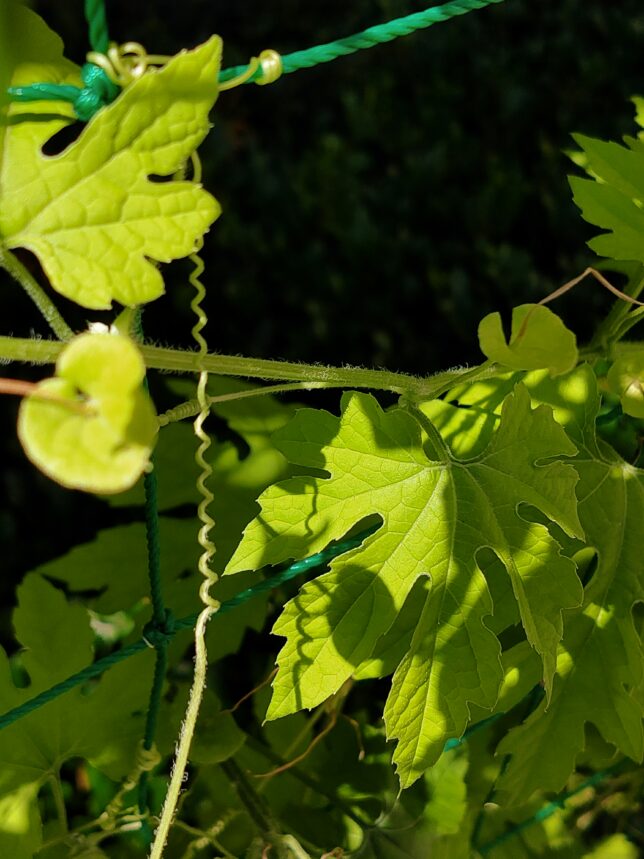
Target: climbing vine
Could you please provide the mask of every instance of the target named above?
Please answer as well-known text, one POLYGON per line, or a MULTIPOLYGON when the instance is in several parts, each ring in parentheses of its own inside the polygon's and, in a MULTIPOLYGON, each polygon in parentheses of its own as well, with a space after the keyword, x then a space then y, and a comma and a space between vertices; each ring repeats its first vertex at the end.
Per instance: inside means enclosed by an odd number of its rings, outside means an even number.
MULTIPOLYGON (((488 314, 478 328, 481 364, 420 377, 384 370, 302 364, 209 353, 202 302, 208 282, 199 253, 222 208, 202 180, 197 148, 208 134, 218 93, 247 83, 273 84, 279 77, 502 1, 456 0, 284 58, 268 48, 244 66, 221 70, 222 41, 217 35, 172 57, 149 55, 139 44, 112 45, 102 2, 86 0, 91 50, 82 69, 64 58, 62 42, 33 11, 12 2, 2 12, 0 160, 0 264, 39 309, 56 339, 46 341, 0 336, 0 359, 54 366, 37 384, 2 378, 0 392, 21 397, 17 435, 32 465, 66 488, 96 495, 129 517, 27 574, 17 589, 14 653, 0 652, 0 854, 15 857, 297 857, 546 856, 562 845, 574 856, 637 856, 637 846, 617 825, 591 853, 579 817, 599 814, 603 803, 620 819, 640 808, 642 792, 644 654, 639 606, 644 600, 640 536, 644 507, 644 345, 624 338, 643 316, 644 260, 644 130, 617 145, 577 135, 571 191, 584 219, 602 231, 589 245, 603 260, 536 303, 515 307, 508 335, 499 313, 488 314), (165 292, 162 264, 189 257, 196 352, 152 345, 140 311, 165 292), (613 293, 616 304, 585 347, 552 309, 554 300, 587 279, 613 293), (75 332, 63 316, 56 295, 111 317, 75 332), (221 665, 262 635, 250 673, 227 685, 221 665), (167 409, 158 415, 148 386, 155 370, 179 373, 166 382, 167 409), (312 408, 306 400, 310 390, 342 389, 337 411, 312 408), (58 154, 46 154, 46 144, 78 119, 84 127, 58 154)), ((636 121, 644 129, 644 104, 636 99, 636 121)))

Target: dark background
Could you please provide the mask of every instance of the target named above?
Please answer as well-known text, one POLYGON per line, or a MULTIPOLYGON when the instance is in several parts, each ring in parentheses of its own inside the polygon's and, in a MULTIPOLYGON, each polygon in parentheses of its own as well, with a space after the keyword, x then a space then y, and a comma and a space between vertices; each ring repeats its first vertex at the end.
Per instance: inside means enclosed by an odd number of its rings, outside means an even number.
MULTIPOLYGON (((213 113, 214 129, 201 150, 205 185, 222 202, 223 214, 206 241, 208 336, 211 350, 253 356, 374 366, 424 374, 454 365, 479 362, 476 327, 484 314, 540 298, 581 271, 593 259, 584 244, 593 233, 573 205, 566 178, 572 167, 562 151, 572 146, 571 131, 616 139, 635 130, 629 96, 644 92, 641 57, 644 26, 642 0, 509 0, 387 45, 286 77, 268 87, 247 86, 221 95, 213 113)), ((225 66, 241 63, 268 46, 285 53, 356 32, 369 25, 425 8, 427 3, 409 0, 371 0, 296 2, 190 0, 141 3, 107 0, 110 34, 115 41, 140 40, 150 52, 167 53, 194 46, 216 31, 225 39, 225 66)), ((34 565, 91 536, 107 519, 102 503, 57 487, 28 465, 15 438, 16 402, 1 402, 0 628, 5 628, 16 580, 34 565)), ((166 267, 168 293, 144 314, 146 334, 157 343, 189 346, 192 321, 186 263, 166 267)), ((41 0, 32 4, 63 37, 71 58, 81 63, 88 47, 81 0, 41 0)), ((589 281, 554 307, 584 340, 610 303, 610 297, 589 281)), ((2 334, 48 336, 47 328, 16 285, 1 280, 2 334)), ((90 315, 60 299, 63 312, 80 330, 90 315)), ((4 375, 40 379, 45 370, 11 365, 4 375)))

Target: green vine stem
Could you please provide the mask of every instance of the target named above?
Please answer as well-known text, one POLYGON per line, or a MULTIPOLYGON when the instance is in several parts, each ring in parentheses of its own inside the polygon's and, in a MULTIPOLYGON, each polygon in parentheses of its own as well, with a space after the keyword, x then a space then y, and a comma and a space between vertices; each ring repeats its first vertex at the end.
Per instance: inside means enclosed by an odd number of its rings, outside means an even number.
POLYGON ((66 808, 59 771, 51 774, 49 778, 49 782, 54 803, 56 808, 56 812, 60 827, 63 834, 68 834, 68 821, 66 808))
POLYGON ((8 272, 12 278, 19 282, 27 294, 35 304, 54 333, 61 341, 70 340, 74 333, 64 320, 56 307, 39 284, 13 253, 0 247, 0 266, 8 272))
POLYGON ((257 827, 261 835, 265 837, 276 834, 279 830, 276 823, 272 818, 269 808, 264 799, 259 795, 242 769, 231 757, 219 765, 235 790, 240 801, 257 827))
MULTIPOLYGON (((298 381, 304 390, 316 383, 324 387, 366 388, 376 390, 386 390, 405 395, 409 399, 418 401, 437 397, 457 384, 477 381, 499 375, 498 365, 488 361, 472 368, 454 368, 423 378, 396 372, 349 367, 341 367, 211 354, 202 359, 204 368, 209 374, 250 378, 264 380, 298 381)), ((12 361, 45 364, 55 363, 63 345, 55 341, 0 336, 0 361, 12 361)), ((184 373, 193 373, 199 370, 200 356, 194 352, 144 345, 141 350, 147 368, 184 373)))
MULTIPOLYGON (((644 308, 636 308, 622 299, 618 299, 608 314, 599 325, 589 345, 593 348, 606 348, 607 343, 613 343, 622 338, 627 332, 644 314, 644 308)), ((634 299, 638 299, 644 289, 644 266, 640 265, 623 290, 624 293, 634 299)))
MULTIPOLYGON (((299 382, 290 384, 262 387, 243 390, 226 394, 207 397, 208 404, 211 406, 216 404, 261 396, 306 390, 327 389, 334 386, 323 383, 314 383, 299 382)), ((200 402, 196 398, 184 402, 158 416, 159 425, 164 426, 171 423, 180 421, 197 415, 201 409, 200 402)))

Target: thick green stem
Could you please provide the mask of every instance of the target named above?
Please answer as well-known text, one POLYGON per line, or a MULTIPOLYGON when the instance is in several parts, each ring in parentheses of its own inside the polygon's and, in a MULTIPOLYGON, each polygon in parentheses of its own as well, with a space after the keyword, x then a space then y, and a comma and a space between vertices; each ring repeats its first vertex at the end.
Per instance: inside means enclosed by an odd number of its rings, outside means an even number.
MULTIPOLYGON (((614 342, 620 339, 638 320, 634 319, 631 323, 630 317, 639 315, 641 319, 641 309, 635 309, 632 305, 622 299, 618 299, 608 314, 599 325, 590 343, 590 348, 605 348, 607 343, 614 342)), ((634 276, 630 278, 629 282, 624 289, 624 293, 634 299, 638 299, 644 288, 644 266, 639 266, 634 276)))
MULTIPOLYGON (((227 394, 207 397, 209 405, 268 395, 284 393, 301 390, 307 390, 322 389, 332 387, 323 383, 311 383, 299 382, 290 384, 253 388, 227 394)), ((180 421, 197 415, 201 411, 201 406, 197 399, 193 399, 184 402, 158 416, 159 425, 164 426, 170 423, 180 421)))
MULTIPOLYGON (((204 370, 215 375, 300 382, 303 389, 310 387, 341 387, 386 390, 405 395, 409 399, 417 401, 435 398, 459 383, 476 381, 498 375, 499 368, 489 361, 470 369, 455 368, 424 378, 389 371, 347 367, 338 367, 210 354, 203 361, 204 370)), ((0 360, 45 364, 54 363, 64 345, 58 342, 0 336, 0 360)), ((141 350, 147 368, 187 373, 198 372, 201 360, 197 353, 151 346, 142 346, 141 350)))
POLYGON ((37 307, 56 336, 63 341, 71 339, 74 333, 64 320, 56 307, 41 287, 13 253, 0 247, 0 266, 6 270, 20 284, 37 307))

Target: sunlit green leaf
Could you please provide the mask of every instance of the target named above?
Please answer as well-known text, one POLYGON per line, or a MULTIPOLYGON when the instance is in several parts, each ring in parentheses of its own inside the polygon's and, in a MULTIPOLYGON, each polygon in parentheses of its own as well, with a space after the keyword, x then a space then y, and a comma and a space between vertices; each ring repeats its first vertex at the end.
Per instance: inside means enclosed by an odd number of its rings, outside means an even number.
POLYGON ((481 351, 491 360, 516 370, 535 370, 547 367, 553 376, 564 374, 574 367, 578 359, 575 335, 568 329, 557 315, 542 305, 524 304, 513 309, 510 341, 506 341, 499 312, 490 314, 481 321, 478 332, 481 351))
POLYGON ((390 735, 400 740, 395 755, 403 785, 409 785, 437 758, 447 737, 461 735, 468 720, 467 702, 493 707, 501 679, 498 641, 481 621, 493 611, 487 586, 476 562, 476 552, 488 545, 501 558, 511 578, 528 637, 543 659, 547 685, 554 669, 555 648, 562 631, 561 608, 579 604, 580 590, 572 563, 562 556, 544 526, 528 522, 515 512, 520 503, 532 503, 572 534, 579 533, 573 491, 576 475, 566 464, 534 465, 542 457, 575 451, 546 408, 531 412, 526 391, 519 388, 506 402, 500 427, 484 454, 472 461, 434 460, 424 450, 420 425, 402 409, 383 413, 373 398, 358 393, 344 396, 342 418, 305 409, 274 439, 292 463, 330 471, 330 478, 298 477, 268 489, 260 499, 262 513, 247 529, 227 573, 308 555, 340 537, 368 515, 378 513, 384 524, 358 548, 333 561, 330 572, 305 585, 298 596, 287 605, 273 632, 288 637, 280 656, 269 719, 315 706, 337 690, 373 652, 380 637, 390 629, 419 576, 431 577, 432 587, 422 600, 422 610, 409 647, 396 671, 385 714, 390 735))
MULTIPOLYGON (((163 278, 151 260, 165 262, 188 255, 219 213, 218 203, 195 183, 184 181, 151 182, 149 176, 173 176, 209 131, 208 114, 216 98, 222 40, 215 36, 195 50, 178 54, 160 71, 151 70, 126 88, 114 103, 100 110, 86 126, 77 140, 58 156, 45 156, 39 149, 49 134, 61 127, 63 119, 42 125, 23 109, 11 108, 11 116, 22 116, 4 130, 0 208, 0 238, 7 248, 25 248, 37 255, 54 289, 87 308, 109 308, 114 299, 128 306, 150 301, 163 293, 163 278)), ((44 39, 44 55, 34 54, 37 46, 22 47, 31 38, 32 15, 25 18, 25 28, 15 80, 59 80, 72 70, 59 60, 59 42, 38 24, 35 31, 44 39), (40 66, 50 58, 54 64, 51 71, 40 66)))
POLYGON ((145 369, 139 350, 128 338, 120 335, 86 333, 72 340, 61 353, 56 366, 57 376, 39 384, 38 393, 23 400, 19 415, 18 432, 25 451, 31 460, 51 478, 68 487, 103 493, 120 492, 136 481, 147 464, 157 431, 157 420, 149 397, 142 387, 145 369))

